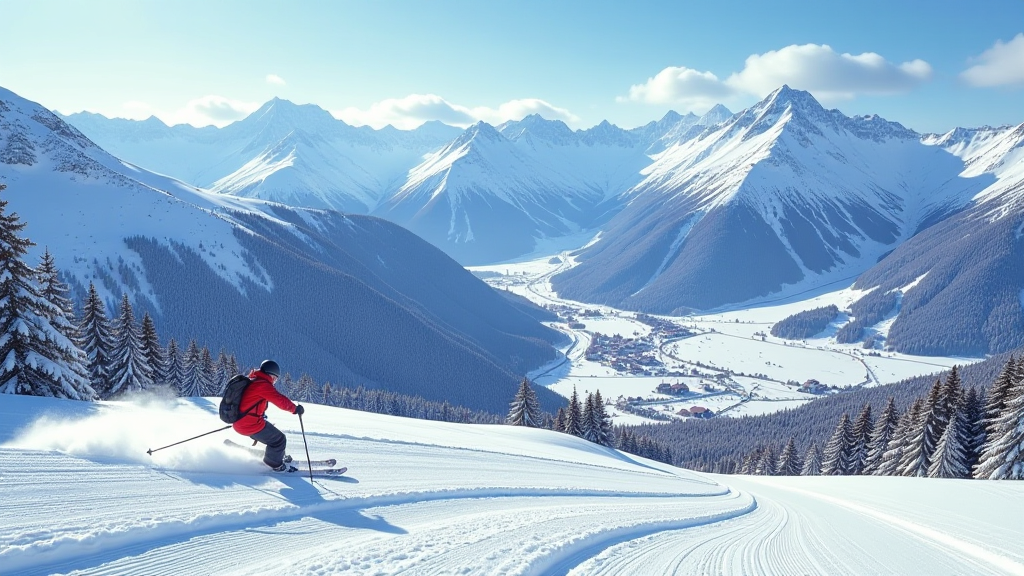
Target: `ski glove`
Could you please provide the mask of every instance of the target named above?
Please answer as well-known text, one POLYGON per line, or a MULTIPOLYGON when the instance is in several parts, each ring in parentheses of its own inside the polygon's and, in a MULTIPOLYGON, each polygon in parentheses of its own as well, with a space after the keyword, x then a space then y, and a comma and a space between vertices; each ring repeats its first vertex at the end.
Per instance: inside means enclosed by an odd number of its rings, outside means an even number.
POLYGON ((303 415, 304 411, 304 407, 301 405, 296 405, 295 411, 294 413, 299 416, 303 415))

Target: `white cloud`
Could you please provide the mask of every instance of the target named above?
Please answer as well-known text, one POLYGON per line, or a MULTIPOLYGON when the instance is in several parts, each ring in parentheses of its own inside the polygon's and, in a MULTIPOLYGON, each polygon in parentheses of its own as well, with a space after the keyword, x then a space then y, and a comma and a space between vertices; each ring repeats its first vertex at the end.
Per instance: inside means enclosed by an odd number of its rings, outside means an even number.
POLYGON ((378 129, 390 124, 399 129, 413 129, 428 121, 437 120, 450 125, 465 127, 482 120, 492 124, 496 124, 509 120, 518 120, 530 114, 538 114, 550 120, 558 119, 568 122, 575 122, 580 119, 565 109, 556 107, 542 100, 536 99, 518 99, 501 104, 497 108, 483 107, 467 107, 451 103, 437 95, 429 94, 425 95, 413 94, 403 98, 387 99, 374 103, 366 110, 353 107, 331 112, 334 116, 352 125, 368 125, 378 129))
POLYGON ((748 57, 743 70, 730 76, 726 81, 729 85, 752 94, 762 96, 785 84, 798 89, 806 90, 823 99, 849 99, 861 94, 890 94, 907 92, 931 78, 932 67, 921 59, 899 64, 890 63, 878 54, 869 52, 858 55, 836 52, 827 45, 789 45, 782 49, 748 57))
POLYGON ((752 55, 747 58, 743 69, 722 80, 710 72, 703 72, 683 67, 667 67, 643 84, 631 86, 628 96, 618 97, 618 101, 634 101, 658 104, 681 104, 692 109, 709 108, 713 103, 729 101, 744 95, 764 96, 784 84, 813 93, 818 98, 824 100, 850 99, 860 94, 889 94, 907 92, 931 78, 932 67, 922 59, 898 64, 891 63, 878 54, 868 52, 858 55, 836 52, 828 45, 789 45, 776 51, 752 55))
POLYGON ((978 63, 961 73, 960 77, 968 83, 975 86, 986 87, 1024 84, 1024 33, 1020 33, 1007 43, 997 40, 993 47, 987 50, 975 59, 978 63))
POLYGON ((735 95, 735 89, 724 83, 711 72, 702 72, 684 67, 667 67, 643 84, 631 86, 627 97, 618 97, 618 101, 637 101, 655 104, 683 104, 693 108, 709 108, 716 103, 730 98, 735 95))
POLYGON ((134 101, 125 102, 120 111, 111 115, 132 119, 145 119, 151 116, 156 116, 168 125, 189 124, 199 127, 210 125, 224 126, 232 122, 243 118, 258 108, 260 104, 229 99, 221 96, 213 95, 208 95, 190 101, 182 108, 170 112, 156 108, 144 102, 134 101))
POLYGON ((265 81, 269 84, 284 86, 286 83, 284 79, 279 76, 275 74, 269 74, 265 77, 265 81))

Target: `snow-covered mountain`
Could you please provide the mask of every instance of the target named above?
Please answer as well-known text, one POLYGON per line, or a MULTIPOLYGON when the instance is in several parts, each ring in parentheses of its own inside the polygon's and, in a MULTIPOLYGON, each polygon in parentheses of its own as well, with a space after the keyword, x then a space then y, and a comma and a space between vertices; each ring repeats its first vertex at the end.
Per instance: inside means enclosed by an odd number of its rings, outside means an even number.
MULTIPOLYGON (((695 473, 592 444, 567 434, 520 427, 445 424, 308 405, 303 420, 312 457, 335 457, 350 470, 343 477, 310 482, 307 477, 269 473, 260 461, 221 444, 228 431, 147 455, 148 450, 221 425, 210 400, 87 403, 12 396, 0 404, 0 464, 4 519, 0 526, 0 562, 5 574, 292 574, 528 576, 554 575, 631 576, 639 574, 832 574, 1009 575, 1024 572, 1024 541, 1020 537, 1020 519, 1024 511, 1024 482, 861 476, 839 477, 724 476, 695 473)), ((269 416, 287 435, 290 452, 305 459, 298 420, 271 407, 269 416)))
POLYGON ((301 105, 275 98, 247 117, 222 129, 211 127, 199 128, 183 125, 168 127, 155 118, 140 122, 107 119, 101 115, 82 113, 69 115, 66 119, 116 156, 146 168, 222 194, 264 199, 301 207, 328 208, 363 214, 368 213, 385 196, 402 184, 406 172, 421 161, 424 154, 437 148, 457 135, 461 130, 433 122, 412 131, 399 131, 392 128, 376 131, 367 127, 356 128, 336 119, 323 109, 311 104, 301 105))
POLYGON ((1016 126, 970 130, 958 129, 943 135, 931 135, 924 138, 924 143, 946 150, 964 161, 964 169, 960 176, 991 181, 963 211, 920 232, 859 278, 855 287, 871 291, 862 301, 865 308, 882 307, 881 316, 896 316, 888 331, 888 345, 902 351, 921 354, 982 354, 1011 350, 1024 344, 1024 159, 1024 123, 1016 126))
POLYGON ((604 229, 601 240, 582 254, 580 266, 556 278, 556 287, 570 297, 659 312, 710 308, 803 289, 857 276, 919 230, 959 210, 994 181, 990 175, 964 175, 964 161, 937 147, 925 145, 917 133, 877 117, 847 117, 835 110, 825 110, 808 93, 783 87, 756 105, 664 150, 644 172, 645 179, 627 192, 627 205, 604 229))
MULTIPOLYGON (((227 349, 249 364, 273 356, 288 371, 343 385, 378 387, 503 413, 521 374, 553 358, 555 352, 547 342, 558 336, 435 248, 400 227, 377 218, 290 207, 265 201, 208 192, 119 161, 45 108, 0 89, 0 180, 9 186, 4 197, 27 225, 24 234, 37 243, 36 256, 47 246, 80 301, 88 285, 93 282, 109 305, 128 292, 136 306, 151 313, 162 336, 227 349)), ((541 391, 549 407, 561 401, 552 393, 541 391)), ((276 128, 268 122, 265 133, 276 128)))
POLYGON ((670 112, 662 120, 628 131, 605 122, 587 130, 573 131, 560 121, 547 121, 536 114, 495 128, 482 122, 463 131, 433 121, 415 130, 353 128, 314 105, 299 106, 276 98, 243 120, 222 128, 167 127, 155 118, 142 122, 109 119, 93 114, 73 114, 66 119, 122 159, 223 194, 272 200, 295 206, 326 208, 385 217, 414 231, 465 264, 501 261, 533 251, 537 241, 597 228, 621 207, 617 198, 642 178, 640 171, 651 163, 651 153, 732 115, 720 105, 701 117, 670 112))

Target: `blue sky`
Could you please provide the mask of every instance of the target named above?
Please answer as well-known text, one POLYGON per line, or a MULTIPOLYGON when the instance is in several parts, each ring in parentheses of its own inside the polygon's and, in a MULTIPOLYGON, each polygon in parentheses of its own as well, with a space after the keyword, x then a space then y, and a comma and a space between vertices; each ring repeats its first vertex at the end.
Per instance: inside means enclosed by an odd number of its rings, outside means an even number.
POLYGON ((701 113, 719 102, 735 111, 749 106, 783 83, 812 92, 822 103, 850 115, 875 113, 924 133, 957 127, 1024 123, 1024 0, 931 1, 901 0, 733 2, 557 1, 480 2, 448 0, 413 2, 114 1, 75 2, 0 0, 0 20, 4 21, 4 47, 0 55, 0 85, 62 113, 86 110, 137 119, 155 115, 169 123, 224 124, 241 117, 274 96, 318 105, 350 123, 409 128, 432 118, 463 126, 481 119, 495 124, 534 112, 580 129, 606 120, 628 128, 659 118, 668 110, 701 113))

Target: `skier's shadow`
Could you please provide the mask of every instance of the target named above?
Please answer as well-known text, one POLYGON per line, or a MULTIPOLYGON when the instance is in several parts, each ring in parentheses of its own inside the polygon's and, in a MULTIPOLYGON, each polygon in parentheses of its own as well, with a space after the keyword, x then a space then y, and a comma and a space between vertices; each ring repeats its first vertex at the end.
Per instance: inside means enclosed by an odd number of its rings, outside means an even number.
MULTIPOLYGON (((296 478, 282 480, 288 486, 278 491, 282 497, 302 510, 302 515, 343 527, 370 530, 394 534, 408 534, 407 530, 392 524, 380 516, 368 516, 352 504, 347 504, 345 499, 325 499, 324 494, 338 494, 320 484, 312 484, 306 479, 296 478)), ((336 479, 357 483, 357 480, 345 477, 336 479)))

